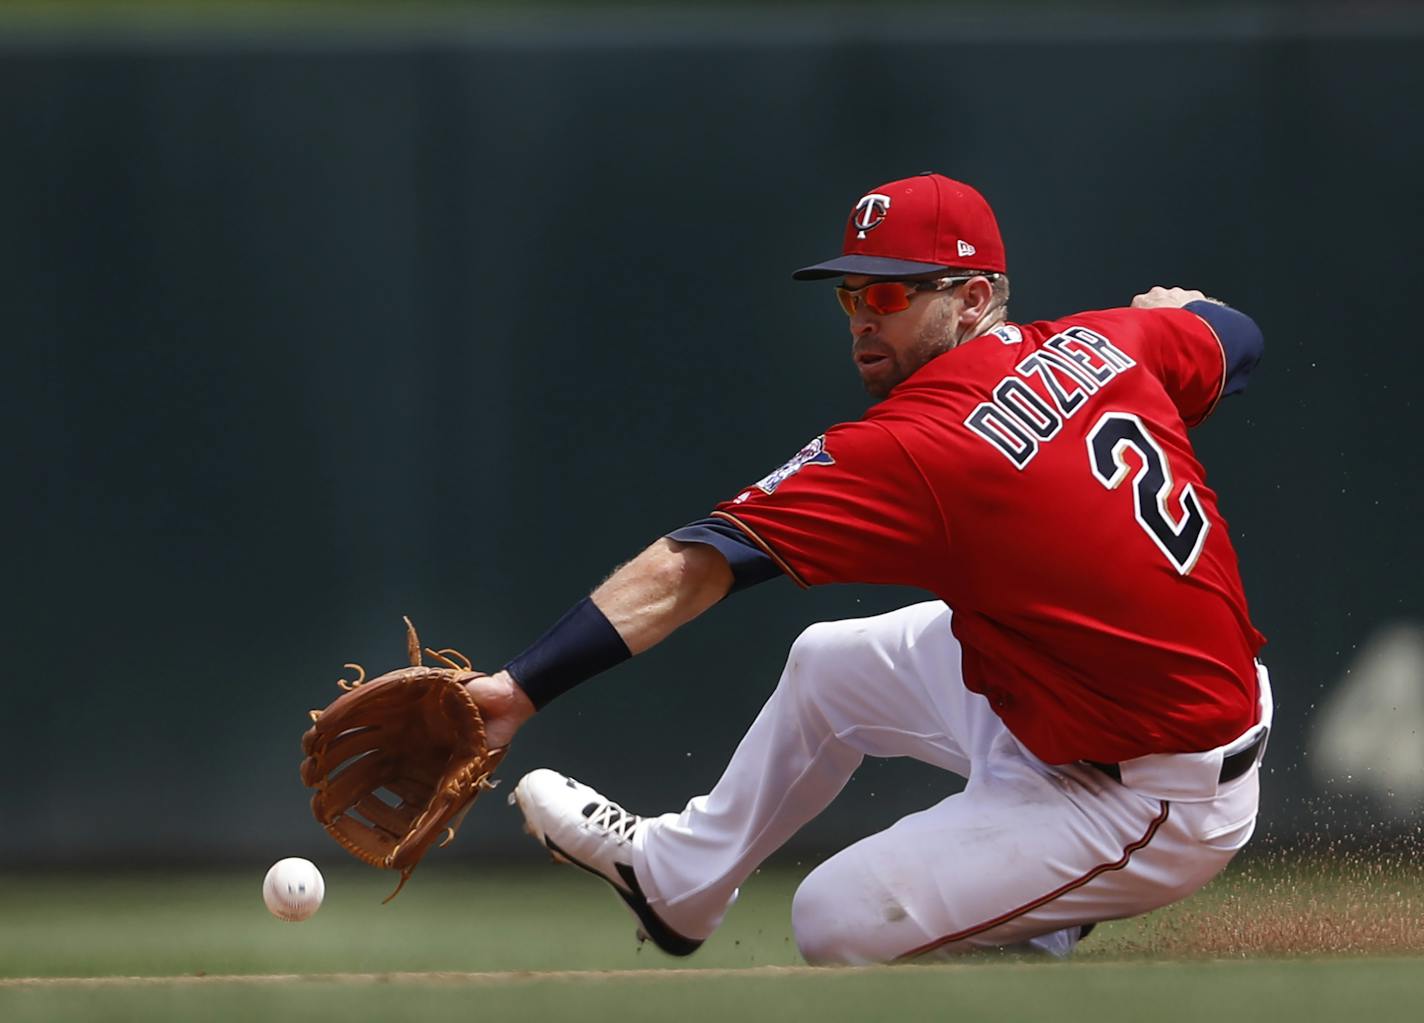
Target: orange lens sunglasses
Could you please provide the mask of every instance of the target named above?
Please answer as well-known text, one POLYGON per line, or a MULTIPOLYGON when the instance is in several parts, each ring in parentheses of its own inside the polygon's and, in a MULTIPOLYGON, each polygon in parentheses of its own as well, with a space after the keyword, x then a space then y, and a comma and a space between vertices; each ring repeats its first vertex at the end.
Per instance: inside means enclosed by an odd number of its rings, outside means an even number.
POLYGON ((885 315, 902 311, 908 308, 913 294, 920 291, 942 291, 980 275, 965 275, 922 281, 878 281, 857 289, 849 289, 839 285, 836 289, 837 297, 847 316, 854 315, 862 301, 875 313, 885 315))

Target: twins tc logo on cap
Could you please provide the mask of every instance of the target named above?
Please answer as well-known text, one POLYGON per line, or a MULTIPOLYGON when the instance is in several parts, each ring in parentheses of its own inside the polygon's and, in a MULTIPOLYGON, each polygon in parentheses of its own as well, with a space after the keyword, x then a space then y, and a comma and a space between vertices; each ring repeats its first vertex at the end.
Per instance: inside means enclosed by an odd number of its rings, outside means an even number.
POLYGON ((891 205, 891 197, 878 193, 870 193, 861 198, 855 206, 854 223, 858 230, 857 238, 861 240, 866 239, 866 232, 883 222, 891 205))

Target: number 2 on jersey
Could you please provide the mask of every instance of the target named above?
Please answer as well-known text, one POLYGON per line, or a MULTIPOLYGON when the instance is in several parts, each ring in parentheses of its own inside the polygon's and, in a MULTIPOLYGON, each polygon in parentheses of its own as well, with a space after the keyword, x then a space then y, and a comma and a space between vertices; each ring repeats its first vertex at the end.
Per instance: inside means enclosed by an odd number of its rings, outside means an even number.
POLYGON ((1132 480, 1136 520, 1182 575, 1190 573, 1201 553, 1210 524, 1207 520, 1192 484, 1185 485, 1180 496, 1181 516, 1175 523, 1166 503, 1174 487, 1171 470, 1164 452, 1136 415, 1120 412, 1107 412, 1100 417, 1086 438, 1093 476, 1108 490, 1117 489, 1128 477, 1131 470, 1123 457, 1124 449, 1131 447, 1143 461, 1132 480))

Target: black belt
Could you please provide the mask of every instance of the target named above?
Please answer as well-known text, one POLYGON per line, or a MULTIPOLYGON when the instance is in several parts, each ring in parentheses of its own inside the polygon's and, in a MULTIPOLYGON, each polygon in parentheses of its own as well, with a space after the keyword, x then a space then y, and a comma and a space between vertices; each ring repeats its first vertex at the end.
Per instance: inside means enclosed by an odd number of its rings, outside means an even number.
MULTIPOLYGON (((1222 764, 1218 783, 1223 784, 1239 777, 1248 771, 1254 764, 1258 753, 1268 734, 1268 730, 1263 730, 1260 736, 1248 746, 1224 758, 1222 764)), ((1120 764, 1114 763, 1104 763, 1084 760, 1083 763, 1100 771, 1119 783, 1122 781, 1120 764)))

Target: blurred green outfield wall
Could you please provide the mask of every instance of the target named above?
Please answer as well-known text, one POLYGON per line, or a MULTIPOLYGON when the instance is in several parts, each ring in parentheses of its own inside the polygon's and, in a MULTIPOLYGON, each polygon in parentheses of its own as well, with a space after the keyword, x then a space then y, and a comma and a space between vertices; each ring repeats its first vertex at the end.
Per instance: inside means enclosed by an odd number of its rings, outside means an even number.
MULTIPOLYGON (((1121 303, 1156 282, 1202 287, 1253 313, 1266 330, 1269 352, 1247 395, 1229 402, 1196 436, 1234 535, 1281 706, 1265 785, 1271 829, 1316 826, 1304 747, 1311 711, 1376 626, 1423 617, 1418 387, 1424 360, 1414 334, 1423 167, 1424 24, 1234 19, 1060 22, 951 18, 924 12, 899 16, 555 17, 358 30, 319 27, 0 35, 0 321, 7 358, 6 688, 0 738, 13 765, 0 860, 337 855, 308 818, 296 769, 307 710, 331 699, 345 660, 386 667, 402 658, 401 613, 411 614, 426 640, 498 667, 622 559, 770 470, 830 424, 865 408, 829 288, 792 284, 789 270, 834 252, 847 208, 870 185, 930 168, 979 184, 1000 214, 1020 321, 1121 303)), ((503 774, 547 764, 576 774, 644 812, 673 808, 707 787, 775 682, 786 647, 810 621, 890 609, 918 595, 853 587, 801 593, 784 579, 737 597, 660 648, 562 700, 527 729, 503 774)), ((935 801, 956 787, 931 771, 875 763, 797 846, 813 855, 935 801)), ((514 812, 491 798, 472 817, 456 853, 522 850, 514 812)))

